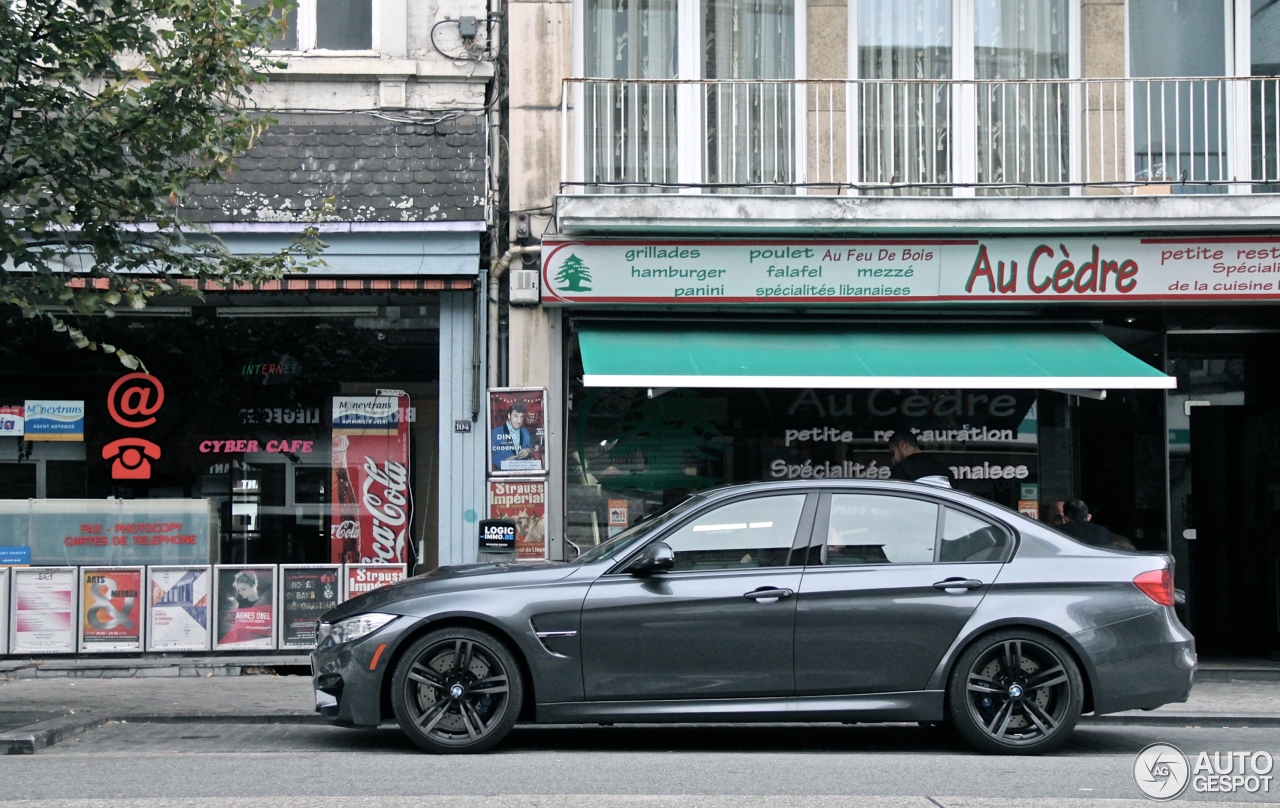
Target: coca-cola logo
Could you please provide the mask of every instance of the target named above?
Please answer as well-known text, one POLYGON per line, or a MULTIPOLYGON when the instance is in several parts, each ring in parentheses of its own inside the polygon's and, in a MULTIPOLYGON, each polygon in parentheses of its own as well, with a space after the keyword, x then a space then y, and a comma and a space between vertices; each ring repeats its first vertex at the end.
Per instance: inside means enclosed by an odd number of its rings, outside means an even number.
POLYGON ((408 470, 405 464, 388 461, 381 467, 371 458, 366 456, 364 466, 365 476, 363 482, 361 503, 366 513, 372 518, 373 548, 375 558, 364 560, 387 562, 397 561, 403 558, 407 530, 408 512, 408 470))
POLYGON ((360 536, 360 526, 358 521, 352 520, 345 520, 340 523, 332 527, 332 537, 338 539, 358 539, 360 536))

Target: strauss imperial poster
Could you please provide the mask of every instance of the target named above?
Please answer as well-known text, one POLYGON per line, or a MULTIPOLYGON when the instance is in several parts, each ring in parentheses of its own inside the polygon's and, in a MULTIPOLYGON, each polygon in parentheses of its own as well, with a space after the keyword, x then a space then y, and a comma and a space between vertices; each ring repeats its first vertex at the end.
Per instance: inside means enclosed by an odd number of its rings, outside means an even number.
POLYGON ((332 403, 332 462, 330 533, 332 563, 405 563, 412 516, 409 447, 409 399, 406 394, 370 396, 336 396, 332 403))

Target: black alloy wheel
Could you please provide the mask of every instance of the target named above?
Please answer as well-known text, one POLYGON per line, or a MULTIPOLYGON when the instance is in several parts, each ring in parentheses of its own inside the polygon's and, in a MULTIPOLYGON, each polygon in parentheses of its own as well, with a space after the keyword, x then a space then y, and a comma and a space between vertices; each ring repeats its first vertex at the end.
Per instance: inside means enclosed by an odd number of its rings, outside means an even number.
POLYGON ((1029 630, 1005 630, 982 638, 962 654, 951 674, 948 692, 949 714, 958 731, 972 745, 985 752, 1005 754, 1040 754, 1056 748, 1066 740, 1078 721, 1083 706, 1083 681, 1074 659, 1061 643, 1045 634, 1029 630))
POLYGON ((401 658, 393 677, 393 708, 402 731, 423 749, 438 753, 464 753, 485 751, 501 741, 512 729, 521 711, 523 689, 518 666, 510 651, 497 639, 481 631, 459 627, 433 631, 416 641, 401 658))

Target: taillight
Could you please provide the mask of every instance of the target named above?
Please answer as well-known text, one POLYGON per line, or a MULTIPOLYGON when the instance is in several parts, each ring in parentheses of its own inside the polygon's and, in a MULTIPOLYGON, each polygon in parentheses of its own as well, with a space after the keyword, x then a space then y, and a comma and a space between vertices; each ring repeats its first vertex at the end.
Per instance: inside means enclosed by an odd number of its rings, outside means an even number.
POLYGON ((1166 606, 1173 606, 1175 602, 1175 593, 1172 574, 1170 568, 1159 569, 1141 573, 1133 579, 1134 585, 1159 605, 1166 606))

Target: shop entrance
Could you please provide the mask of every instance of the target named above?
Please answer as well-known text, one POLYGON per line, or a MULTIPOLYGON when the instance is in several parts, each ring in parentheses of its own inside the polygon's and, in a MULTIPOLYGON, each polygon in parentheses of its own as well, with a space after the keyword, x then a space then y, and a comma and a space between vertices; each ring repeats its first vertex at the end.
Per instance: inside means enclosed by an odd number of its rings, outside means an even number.
POLYGON ((1278 657, 1280 649, 1280 406, 1214 406, 1192 400, 1187 408, 1190 418, 1190 507, 1181 533, 1189 575, 1179 577, 1187 583, 1190 625, 1201 653, 1222 656, 1278 657))

